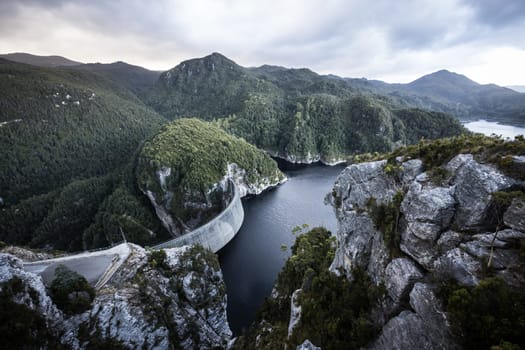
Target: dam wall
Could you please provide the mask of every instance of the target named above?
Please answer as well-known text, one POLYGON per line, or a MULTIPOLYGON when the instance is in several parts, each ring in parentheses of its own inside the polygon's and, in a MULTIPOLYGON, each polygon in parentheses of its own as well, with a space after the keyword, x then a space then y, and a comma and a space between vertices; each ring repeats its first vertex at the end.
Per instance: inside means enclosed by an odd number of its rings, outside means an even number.
POLYGON ((243 222, 244 216, 244 211, 238 188, 232 181, 231 183, 234 193, 233 198, 225 209, 214 218, 205 224, 188 233, 181 236, 152 247, 152 249, 162 249, 178 247, 188 245, 201 244, 202 246, 211 250, 215 253, 225 246, 238 232, 243 222))

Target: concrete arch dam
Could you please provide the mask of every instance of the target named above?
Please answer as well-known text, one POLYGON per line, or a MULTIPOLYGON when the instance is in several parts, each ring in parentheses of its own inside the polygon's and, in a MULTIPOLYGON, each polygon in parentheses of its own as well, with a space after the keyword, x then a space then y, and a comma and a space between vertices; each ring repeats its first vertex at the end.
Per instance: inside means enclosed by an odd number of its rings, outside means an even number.
POLYGON ((200 244, 205 248, 212 250, 215 253, 225 246, 237 233, 242 225, 244 217, 244 211, 238 188, 233 181, 229 181, 232 185, 234 193, 232 199, 226 208, 214 218, 205 224, 188 233, 181 236, 152 247, 152 249, 162 249, 178 247, 186 245, 200 244))

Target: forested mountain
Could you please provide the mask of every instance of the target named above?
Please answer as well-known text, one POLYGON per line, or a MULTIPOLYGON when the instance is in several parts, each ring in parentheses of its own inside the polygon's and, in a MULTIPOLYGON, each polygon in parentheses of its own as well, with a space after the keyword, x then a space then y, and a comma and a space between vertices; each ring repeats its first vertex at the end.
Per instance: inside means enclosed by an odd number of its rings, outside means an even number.
POLYGON ((29 64, 42 67, 50 67, 69 66, 73 66, 82 64, 81 62, 77 62, 66 58, 61 56, 51 55, 53 56, 44 56, 34 55, 26 53, 11 53, 7 54, 0 54, 0 58, 6 59, 15 62, 29 64))
MULTIPOLYGON (((156 224, 145 207, 128 201, 115 206, 123 197, 115 198, 115 189, 120 189, 120 194, 133 197, 133 182, 121 176, 132 172, 132 162, 137 148, 144 139, 158 130, 165 120, 142 103, 133 93, 98 75, 84 71, 67 69, 43 68, 0 60, 0 157, 0 194, 4 207, 0 216, 0 240, 21 244, 31 244, 37 246, 52 245, 57 248, 74 250, 82 248, 82 232, 91 225, 99 208, 105 208, 107 214, 98 216, 99 227, 115 225, 112 216, 120 217, 132 214, 122 208, 132 206, 149 225, 149 229, 154 229, 156 224)), ((118 228, 104 232, 115 232, 121 240, 118 228)), ((106 237, 97 242, 108 243, 106 237)))
POLYGON ((386 95, 401 102, 418 107, 449 113, 461 119, 472 119, 487 118, 514 124, 525 125, 525 94, 517 92, 511 89, 491 84, 479 84, 462 75, 445 70, 441 70, 422 77, 408 84, 389 84, 379 81, 360 79, 346 79, 349 85, 362 88, 369 91, 386 95))
POLYGON ((92 63, 73 66, 71 68, 88 71, 102 75, 105 77, 110 79, 133 92, 139 94, 154 85, 161 73, 158 71, 153 71, 120 61, 108 64, 92 63))
POLYGON ((163 127, 159 133, 145 143, 139 155, 136 171, 137 181, 140 189, 148 197, 165 226, 175 236, 198 227, 223 210, 230 200, 231 190, 228 179, 234 181, 241 197, 249 194, 254 195, 259 194, 268 187, 277 186, 285 177, 279 170, 276 162, 265 153, 243 140, 230 135, 218 127, 194 118, 181 118, 163 127))
POLYGON ((350 153, 368 151, 388 151, 396 145, 416 142, 420 137, 433 138, 454 135, 462 132, 461 126, 447 115, 415 109, 406 109, 407 103, 403 104, 393 99, 353 87, 341 78, 330 76, 321 76, 307 69, 289 69, 271 66, 264 66, 257 68, 243 68, 217 52, 204 58, 189 60, 162 74, 153 88, 146 93, 146 102, 167 118, 173 119, 185 116, 192 116, 215 121, 226 130, 271 153, 295 162, 309 162, 319 160, 329 163, 340 161, 350 153))

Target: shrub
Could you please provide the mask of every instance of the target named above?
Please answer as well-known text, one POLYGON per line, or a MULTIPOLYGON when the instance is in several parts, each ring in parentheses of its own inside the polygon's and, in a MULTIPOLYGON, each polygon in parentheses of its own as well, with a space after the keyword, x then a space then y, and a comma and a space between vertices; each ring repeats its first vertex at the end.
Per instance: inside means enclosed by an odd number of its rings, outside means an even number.
POLYGON ((402 191, 398 191, 394 196, 390 202, 377 204, 376 198, 370 198, 367 203, 367 208, 376 228, 383 233, 383 238, 386 246, 389 250, 391 258, 399 255, 399 247, 401 239, 399 229, 399 220, 401 216, 400 207, 404 197, 404 193, 402 191))
POLYGON ((149 256, 148 261, 153 267, 158 268, 165 271, 170 270, 170 267, 167 261, 167 256, 165 250, 161 249, 159 250, 153 250, 149 256))
POLYGON ((451 319, 453 328, 466 349, 488 349, 492 346, 499 346, 504 349, 511 349, 510 345, 516 344, 521 346, 525 345, 525 294, 522 290, 506 285, 501 278, 488 278, 481 281, 478 286, 469 288, 457 286, 449 291, 449 295, 446 299, 446 309, 451 319))
POLYGON ((95 291, 83 276, 63 265, 59 265, 55 270, 55 275, 50 287, 50 296, 57 307, 67 314, 75 314, 83 312, 89 309, 95 296, 95 291))

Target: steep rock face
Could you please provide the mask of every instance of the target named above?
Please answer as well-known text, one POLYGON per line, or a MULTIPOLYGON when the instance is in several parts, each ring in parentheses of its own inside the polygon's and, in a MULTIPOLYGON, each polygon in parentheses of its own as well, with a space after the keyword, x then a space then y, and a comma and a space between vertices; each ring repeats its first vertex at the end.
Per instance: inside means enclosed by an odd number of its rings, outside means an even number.
MULTIPOLYGON (((32 318, 41 319, 42 323, 39 329, 33 329, 38 322, 33 322, 24 326, 30 329, 31 336, 37 339, 23 339, 17 340, 22 344, 28 345, 32 341, 39 341, 34 345, 51 346, 44 337, 44 335, 50 336, 57 341, 63 329, 63 325, 64 315, 56 306, 46 292, 46 289, 40 277, 31 273, 25 272, 23 268, 23 263, 20 259, 8 254, 0 253, 0 293, 3 298, 8 298, 11 300, 2 300, 3 308, 5 308, 7 302, 12 302, 22 307, 26 313, 34 314, 32 318), (16 284, 17 287, 8 287, 9 284, 16 284), (11 293, 7 290, 11 288, 11 293)), ((16 318, 21 316, 13 314, 10 318, 16 318)), ((3 309, 4 312, 10 312, 10 310, 3 309)), ((2 335, 9 338, 10 334, 2 335)))
POLYGON ((380 336, 369 347, 373 349, 410 349, 457 348, 446 315, 436 295, 435 281, 441 278, 451 278, 461 285, 475 287, 483 277, 485 267, 490 260, 490 268, 509 285, 522 286, 524 282, 520 269, 524 268, 518 249, 525 236, 522 220, 525 211, 521 197, 515 198, 501 215, 499 230, 495 225, 494 192, 523 190, 523 183, 506 175, 494 165, 480 163, 470 154, 459 154, 443 166, 446 171, 444 180, 434 182, 432 172, 425 170, 421 161, 415 159, 406 161, 399 156, 394 163, 379 161, 349 165, 340 175, 333 188, 331 199, 339 224, 337 236, 338 245, 331 271, 344 272, 350 280, 355 267, 363 268, 376 284, 384 284, 386 291, 386 301, 376 309, 374 319, 382 329, 380 336), (393 203, 394 195, 400 191, 404 195, 399 207, 394 208, 397 218, 375 217, 370 205, 370 198, 386 208, 393 203), (387 237, 378 224, 387 220, 393 229, 387 237), (398 249, 394 249, 392 235, 399 238, 398 249))
POLYGON ((230 180, 235 183, 242 196, 260 194, 263 190, 277 185, 286 179, 279 170, 276 164, 267 154, 244 141, 227 134, 221 129, 211 124, 195 119, 180 119, 162 128, 160 133, 144 144, 140 153, 136 172, 139 188, 149 199, 155 209, 157 215, 167 230, 175 237, 182 235, 205 223, 220 212, 229 202, 232 191, 230 180))
POLYGON ((452 339, 452 335, 447 324, 447 320, 438 300, 428 285, 421 283, 416 283, 410 293, 410 305, 414 311, 403 311, 397 316, 391 319, 384 327, 380 337, 368 348, 375 350, 387 350, 394 349, 398 350, 413 349, 455 349, 459 348, 452 339))
POLYGON ((74 349, 82 349, 99 344, 110 347, 119 344, 128 348, 167 349, 178 347, 185 349, 226 347, 231 335, 226 316, 226 294, 221 272, 216 256, 212 253, 199 247, 184 247, 165 250, 165 255, 159 252, 149 253, 139 246, 131 245, 132 250, 129 257, 102 290, 98 291, 90 310, 73 316, 67 316, 57 309, 48 295, 40 277, 24 271, 21 261, 9 255, 0 254, 0 283, 11 280, 15 276, 21 277, 26 292, 13 295, 14 302, 24 304, 46 320, 47 328, 65 345, 74 349))
POLYGON ((455 222, 460 230, 478 229, 483 226, 487 217, 487 212, 491 197, 491 193, 509 188, 517 182, 515 180, 504 175, 493 166, 481 164, 474 160, 472 155, 459 155, 450 161, 447 170, 456 170, 452 182, 456 187, 455 197, 458 203, 457 213, 455 222))

